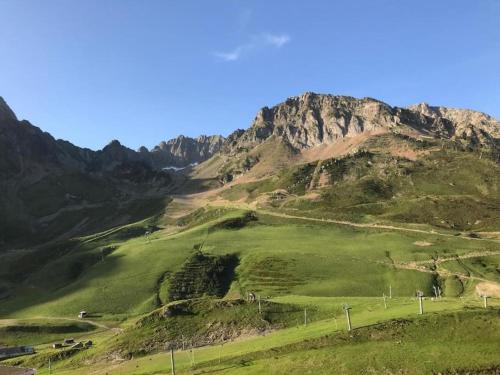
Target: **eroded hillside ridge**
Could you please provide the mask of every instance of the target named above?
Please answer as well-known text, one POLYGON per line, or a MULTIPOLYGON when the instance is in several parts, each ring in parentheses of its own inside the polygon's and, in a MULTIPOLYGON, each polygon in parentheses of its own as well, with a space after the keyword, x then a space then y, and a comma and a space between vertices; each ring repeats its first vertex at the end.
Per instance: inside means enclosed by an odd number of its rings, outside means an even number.
POLYGON ((369 98, 357 99, 352 97, 317 94, 308 92, 300 96, 290 97, 286 101, 271 108, 265 107, 258 112, 251 127, 245 131, 238 130, 229 137, 224 148, 229 151, 251 147, 264 141, 272 136, 276 136, 292 147, 297 150, 314 147, 323 144, 332 144, 341 139, 358 135, 364 132, 389 131, 396 132, 412 132, 432 137, 463 140, 475 146, 497 147, 500 136, 500 122, 487 115, 476 111, 438 107, 432 107, 422 104, 405 108, 394 107, 375 99, 369 98))

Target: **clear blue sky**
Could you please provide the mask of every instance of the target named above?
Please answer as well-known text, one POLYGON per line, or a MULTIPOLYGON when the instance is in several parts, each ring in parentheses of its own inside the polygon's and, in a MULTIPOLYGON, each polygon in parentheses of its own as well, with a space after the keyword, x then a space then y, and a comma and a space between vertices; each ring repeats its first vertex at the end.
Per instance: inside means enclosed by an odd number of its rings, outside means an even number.
POLYGON ((0 0, 0 93, 20 117, 28 120, 59 138, 94 149, 100 148, 115 138, 133 149, 143 144, 149 147, 180 134, 191 135, 221 133, 226 135, 234 129, 248 127, 259 107, 275 105, 288 97, 308 91, 377 98, 394 105, 404 106, 423 101, 433 104, 478 109, 500 118, 500 0, 326 1, 261 0, 251 1, 83 0, 0 0))

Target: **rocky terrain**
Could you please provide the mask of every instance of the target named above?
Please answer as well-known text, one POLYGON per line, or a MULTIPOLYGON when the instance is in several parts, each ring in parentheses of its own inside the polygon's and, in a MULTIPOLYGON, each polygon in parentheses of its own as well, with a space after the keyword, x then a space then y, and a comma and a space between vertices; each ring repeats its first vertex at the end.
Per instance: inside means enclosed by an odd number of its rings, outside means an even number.
POLYGON ((332 144, 344 138, 354 137, 362 133, 376 131, 411 132, 415 135, 425 135, 450 139, 455 138, 462 139, 474 146, 496 146, 500 137, 500 122, 486 115, 476 111, 435 107, 422 104, 405 108, 392 107, 385 103, 371 98, 358 99, 346 96, 322 95, 308 92, 300 96, 293 97, 271 108, 265 107, 258 112, 251 127, 245 131, 238 131, 228 138, 226 146, 230 148, 247 147, 257 144, 273 136, 277 136, 294 149, 299 150, 313 147, 324 144, 332 144))
MULTIPOLYGON (((272 174, 286 166, 344 155, 366 146, 373 137, 384 134, 405 138, 406 142, 395 144, 391 150, 395 155, 415 158, 412 143, 427 140, 449 142, 468 149, 498 151, 500 143, 500 122, 485 114, 469 110, 434 107, 422 104, 406 108, 394 107, 375 99, 369 98, 357 99, 352 97, 317 94, 308 92, 303 95, 289 98, 284 102, 270 108, 264 107, 257 114, 251 126, 246 130, 239 129, 228 136, 221 148, 221 157, 217 161, 217 171, 213 176, 225 183, 250 172, 251 178, 259 178, 272 174)), ((203 165, 198 170, 202 171, 201 176, 206 169, 203 165)))
POLYGON ((162 142, 150 151, 142 146, 138 152, 156 168, 175 167, 181 168, 202 162, 210 158, 220 150, 226 138, 219 135, 214 135, 210 136, 202 135, 196 138, 192 138, 181 135, 176 138, 162 142))

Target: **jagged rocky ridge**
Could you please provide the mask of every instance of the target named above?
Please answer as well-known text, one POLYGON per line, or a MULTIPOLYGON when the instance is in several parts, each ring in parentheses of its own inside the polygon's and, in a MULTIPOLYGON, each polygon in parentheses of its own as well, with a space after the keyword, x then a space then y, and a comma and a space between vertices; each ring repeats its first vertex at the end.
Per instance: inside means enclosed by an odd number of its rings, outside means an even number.
POLYGON ((138 152, 156 168, 164 168, 168 166, 177 167, 185 167, 192 164, 196 164, 207 160, 220 150, 226 138, 219 135, 214 135, 210 136, 202 135, 196 138, 192 138, 181 135, 176 138, 162 142, 150 151, 142 146, 138 152))
POLYGON ((370 98, 357 99, 349 96, 338 96, 317 94, 308 92, 300 96, 292 97, 272 108, 264 107, 257 114, 249 130, 238 130, 228 137, 223 148, 228 152, 243 148, 248 149, 274 136, 297 151, 325 144, 332 144, 343 138, 352 137, 363 133, 383 130, 392 132, 411 131, 422 135, 448 139, 461 139, 474 146, 497 147, 500 139, 500 122, 487 115, 476 111, 438 107, 432 107, 422 104, 405 108, 392 107, 386 103, 370 98))

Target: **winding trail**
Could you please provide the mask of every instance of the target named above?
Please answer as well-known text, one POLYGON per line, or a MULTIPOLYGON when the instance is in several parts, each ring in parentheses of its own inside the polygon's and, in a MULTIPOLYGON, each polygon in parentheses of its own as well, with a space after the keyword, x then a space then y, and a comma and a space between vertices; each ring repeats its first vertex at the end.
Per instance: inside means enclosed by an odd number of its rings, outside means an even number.
MULTIPOLYGON (((441 268, 437 269, 439 264, 448 261, 465 259, 476 258, 495 255, 500 255, 500 251, 486 251, 482 252, 475 252, 463 255, 459 255, 451 257, 445 257, 434 260, 417 261, 409 262, 396 262, 389 264, 397 268, 403 269, 414 270, 427 273, 436 273, 445 276, 456 276, 462 279, 476 280, 489 283, 500 287, 500 284, 492 280, 470 274, 469 275, 458 272, 454 272, 446 269, 441 268), (434 264, 436 267, 435 271, 424 266, 426 264, 434 264)), ((383 264, 389 265, 387 262, 383 264)))
POLYGON ((277 212, 265 210, 256 210, 259 212, 268 215, 285 218, 295 219, 319 222, 325 222, 354 227, 363 228, 382 229, 420 233, 430 235, 435 235, 448 237, 459 238, 466 240, 486 241, 495 242, 500 242, 500 241, 492 239, 479 238, 459 236, 452 234, 439 232, 432 230, 427 230, 411 228, 399 227, 391 225, 380 224, 358 223, 348 221, 340 220, 299 216, 293 215, 277 212))

